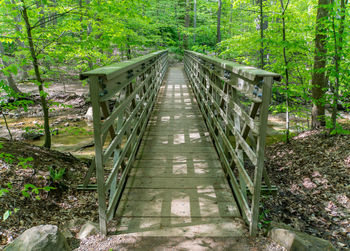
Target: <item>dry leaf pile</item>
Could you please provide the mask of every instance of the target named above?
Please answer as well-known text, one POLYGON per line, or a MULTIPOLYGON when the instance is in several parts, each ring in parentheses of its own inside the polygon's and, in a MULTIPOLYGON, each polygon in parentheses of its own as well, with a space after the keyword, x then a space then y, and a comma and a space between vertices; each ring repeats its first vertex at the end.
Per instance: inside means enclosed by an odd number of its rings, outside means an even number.
POLYGON ((266 152, 267 157, 266 165, 273 184, 277 185, 278 191, 275 196, 267 196, 262 199, 265 213, 268 219, 285 223, 290 225, 295 228, 312 235, 331 241, 335 246, 341 250, 346 250, 350 249, 350 135, 327 136, 325 131, 310 131, 301 134, 291 140, 289 144, 280 143, 267 147, 266 152))

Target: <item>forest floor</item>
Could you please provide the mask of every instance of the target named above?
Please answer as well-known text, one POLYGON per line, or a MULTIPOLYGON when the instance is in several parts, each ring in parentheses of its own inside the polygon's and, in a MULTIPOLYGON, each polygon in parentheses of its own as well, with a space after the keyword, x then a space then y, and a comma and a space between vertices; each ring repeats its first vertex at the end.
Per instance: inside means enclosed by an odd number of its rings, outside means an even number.
POLYGON ((268 146, 266 150, 266 165, 269 175, 273 184, 277 186, 278 192, 273 196, 265 196, 262 198, 263 206, 263 211, 267 222, 271 220, 285 223, 301 231, 330 241, 340 250, 350 250, 350 135, 344 135, 328 136, 326 131, 318 130, 316 131, 308 131, 300 134, 292 139, 289 144, 279 143, 268 146))
MULTIPOLYGON (((84 161, 77 159, 70 154, 49 150, 23 142, 24 138, 23 133, 24 128, 38 129, 37 122, 41 116, 39 102, 35 103, 27 112, 22 110, 18 113, 10 114, 10 124, 14 131, 15 138, 19 140, 13 142, 0 138, 0 158, 0 188, 6 188, 10 191, 0 196, 0 217, 9 209, 12 213, 6 221, 0 220, 0 249, 15 238, 25 230, 33 226, 43 224, 53 224, 58 225, 69 239, 71 247, 78 247, 80 241, 75 238, 81 226, 87 221, 98 222, 97 201, 96 192, 78 190, 77 186, 81 184, 88 167, 88 160, 84 161), (62 179, 54 181, 50 172, 50 168, 56 172, 65 168, 65 173, 62 179), (40 187, 50 186, 57 188, 50 191, 39 189, 36 195, 34 187, 40 187), (25 197, 21 192, 27 183, 34 186, 28 187, 29 197, 25 197), (30 161, 25 159, 30 157, 34 159, 30 161)), ((262 197, 262 202, 265 218, 264 222, 274 221, 286 223, 299 230, 331 241, 339 250, 349 250, 350 243, 350 136, 327 136, 324 130, 304 132, 293 138, 289 144, 275 143, 266 148, 266 165, 273 184, 277 186, 278 190, 276 194, 262 197)), ((88 108, 86 92, 86 87, 79 89, 79 84, 75 84, 65 90, 57 90, 49 94, 54 101, 70 104, 73 108, 57 107, 52 113, 51 122, 59 133, 53 140, 57 142, 59 138, 66 139, 73 132, 71 145, 82 145, 91 140, 91 125, 87 124, 84 116, 88 108), (77 131, 78 135, 74 135, 74 130, 83 126, 88 132, 77 131), (89 139, 82 142, 77 141, 85 138, 89 139)), ((265 237, 261 236, 256 239, 248 240, 253 251, 255 247, 266 247, 272 243, 265 237)), ((77 155, 79 151, 72 152, 70 148, 60 148, 57 144, 54 148, 77 155)), ((1 137, 5 136, 7 132, 1 123, 1 137)), ((95 240, 106 241, 96 235, 95 240)), ((119 242, 123 241, 122 237, 119 242)))

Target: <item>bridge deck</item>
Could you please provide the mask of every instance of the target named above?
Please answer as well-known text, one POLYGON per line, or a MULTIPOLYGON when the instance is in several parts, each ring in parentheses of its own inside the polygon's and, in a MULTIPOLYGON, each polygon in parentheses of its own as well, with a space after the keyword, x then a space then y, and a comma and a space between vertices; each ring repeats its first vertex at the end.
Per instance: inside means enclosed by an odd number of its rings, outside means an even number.
POLYGON ((119 206, 116 215, 119 222, 115 233, 133 233, 143 236, 156 236, 237 237, 246 232, 246 227, 240 218, 240 214, 219 161, 205 124, 189 84, 184 73, 182 64, 170 68, 160 92, 139 151, 134 167, 131 172, 119 206))

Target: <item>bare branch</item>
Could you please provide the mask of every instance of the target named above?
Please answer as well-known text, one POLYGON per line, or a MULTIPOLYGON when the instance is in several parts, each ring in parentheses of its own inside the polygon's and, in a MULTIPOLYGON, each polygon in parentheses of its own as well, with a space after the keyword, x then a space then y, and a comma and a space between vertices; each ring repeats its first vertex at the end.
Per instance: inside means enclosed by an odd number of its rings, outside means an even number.
POLYGON ((42 51, 53 43, 56 42, 64 35, 65 31, 63 31, 57 38, 52 41, 51 41, 45 45, 37 52, 36 51, 36 56, 38 56, 42 51))
POLYGON ((75 7, 65 12, 54 15, 55 16, 45 17, 40 19, 30 28, 33 29, 37 27, 45 24, 49 22, 51 22, 71 12, 79 7, 78 5, 77 7, 75 7))

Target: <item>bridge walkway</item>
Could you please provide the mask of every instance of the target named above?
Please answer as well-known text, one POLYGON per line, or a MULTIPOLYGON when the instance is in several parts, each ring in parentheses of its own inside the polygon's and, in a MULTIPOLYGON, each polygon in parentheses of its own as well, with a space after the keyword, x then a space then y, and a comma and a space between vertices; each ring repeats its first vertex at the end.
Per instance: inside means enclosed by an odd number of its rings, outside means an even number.
POLYGON ((238 207, 235 201, 202 116, 184 71, 182 63, 177 65, 170 67, 160 91, 137 156, 134 166, 131 170, 128 180, 115 216, 117 224, 114 234, 125 234, 132 233, 138 236, 199 237, 238 237, 247 234, 246 226, 242 220, 238 207))

